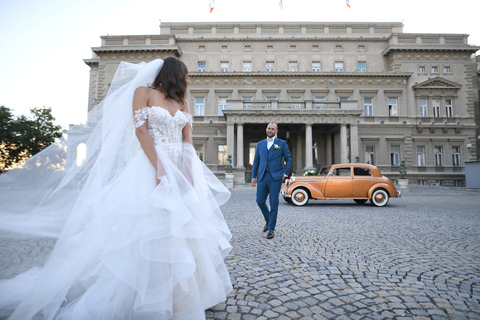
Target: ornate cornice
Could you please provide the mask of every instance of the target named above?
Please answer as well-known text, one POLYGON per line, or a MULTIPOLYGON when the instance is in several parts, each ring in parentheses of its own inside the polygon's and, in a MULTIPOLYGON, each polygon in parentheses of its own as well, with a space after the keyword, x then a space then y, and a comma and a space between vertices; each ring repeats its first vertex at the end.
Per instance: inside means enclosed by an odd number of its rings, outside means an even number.
POLYGON ((108 53, 128 53, 151 52, 172 52, 178 57, 182 56, 182 51, 179 46, 160 46, 162 47, 154 46, 103 46, 101 47, 92 47, 93 52, 98 55, 108 53))
POLYGON ((370 72, 189 72, 190 78, 215 77, 283 77, 281 78, 288 77, 334 77, 338 78, 351 77, 397 77, 406 78, 410 77, 414 73, 410 72, 398 72, 393 73, 383 72, 376 73, 370 72))
POLYGON ((265 73, 234 73, 230 74, 222 73, 214 73, 206 74, 203 73, 199 74, 191 74, 189 81, 190 85, 229 86, 257 86, 264 85, 269 86, 276 85, 302 86, 322 85, 350 85, 348 86, 363 85, 373 86, 389 85, 404 86, 408 77, 410 77, 411 73, 395 74, 372 74, 368 75, 350 74, 338 74, 330 73, 326 74, 298 73, 291 74, 285 73, 277 73, 272 75, 265 73))
POLYGON ((90 59, 83 59, 84 63, 91 67, 94 66, 98 66, 98 65, 100 61, 101 60, 97 58, 94 58, 90 59))
MULTIPOLYGON (((263 36, 259 36, 229 37, 218 35, 215 37, 211 37, 199 36, 198 38, 185 38, 180 35, 176 35, 176 40, 179 42, 287 42, 336 42, 340 41, 345 42, 387 42, 386 38, 382 37, 354 37, 329 34, 329 37, 324 34, 319 35, 312 35, 311 37, 297 36, 287 36, 283 35, 278 37, 274 35, 263 36)), ((189 35, 185 36, 189 37, 189 35)))
POLYGON ((397 52, 462 52, 471 54, 476 52, 476 51, 480 50, 480 46, 458 45, 426 45, 407 44, 403 45, 395 45, 387 47, 382 53, 382 55, 387 56, 392 53, 397 52))

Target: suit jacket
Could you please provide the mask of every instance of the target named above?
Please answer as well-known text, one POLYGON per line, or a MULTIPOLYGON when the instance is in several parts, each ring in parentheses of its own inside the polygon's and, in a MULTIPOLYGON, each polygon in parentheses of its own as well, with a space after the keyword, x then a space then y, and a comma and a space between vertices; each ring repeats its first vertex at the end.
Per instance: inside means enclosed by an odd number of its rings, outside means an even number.
POLYGON ((252 179, 257 178, 258 181, 261 181, 267 169, 270 172, 274 180, 281 180, 284 174, 288 176, 292 163, 290 152, 286 141, 276 138, 275 138, 273 144, 270 149, 267 149, 267 139, 261 141, 257 144, 252 171, 252 179), (285 160, 285 167, 282 165, 285 160))

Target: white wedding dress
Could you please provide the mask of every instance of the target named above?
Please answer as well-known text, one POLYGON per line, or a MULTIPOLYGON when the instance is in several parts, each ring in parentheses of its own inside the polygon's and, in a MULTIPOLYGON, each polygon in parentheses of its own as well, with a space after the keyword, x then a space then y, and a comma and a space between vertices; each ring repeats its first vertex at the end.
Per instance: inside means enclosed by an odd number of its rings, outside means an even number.
MULTIPOLYGON (((12 319, 25 320, 40 316, 49 319, 97 320, 142 319, 204 319, 206 309, 224 301, 232 288, 224 258, 231 249, 229 242, 231 235, 219 206, 226 202, 230 193, 199 159, 192 145, 182 141, 182 129, 191 123, 191 116, 180 111, 172 115, 163 107, 144 107, 136 112, 133 120, 130 112, 131 130, 147 121, 149 132, 154 142, 158 156, 160 185, 156 183, 155 170, 140 147, 134 146, 135 153, 119 167, 118 174, 110 175, 100 187, 95 186, 97 179, 85 182, 62 228, 58 241, 46 264, 40 268, 35 268, 13 279, 0 281, 0 309, 12 319)), ((100 151, 96 164, 103 157, 100 151)))

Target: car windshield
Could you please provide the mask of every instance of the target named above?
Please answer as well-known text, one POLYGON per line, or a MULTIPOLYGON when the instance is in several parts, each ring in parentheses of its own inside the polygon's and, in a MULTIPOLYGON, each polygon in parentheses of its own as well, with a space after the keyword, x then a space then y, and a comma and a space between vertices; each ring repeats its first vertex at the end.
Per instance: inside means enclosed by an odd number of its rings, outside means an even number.
POLYGON ((329 171, 330 171, 331 167, 329 166, 325 167, 324 167, 319 171, 318 175, 321 176, 327 176, 329 171))

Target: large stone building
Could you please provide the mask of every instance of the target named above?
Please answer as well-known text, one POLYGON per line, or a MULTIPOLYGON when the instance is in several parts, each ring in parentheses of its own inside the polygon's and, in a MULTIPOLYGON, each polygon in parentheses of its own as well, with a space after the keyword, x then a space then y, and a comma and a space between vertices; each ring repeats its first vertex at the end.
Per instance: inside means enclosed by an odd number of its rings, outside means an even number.
POLYGON ((270 121, 279 124, 278 137, 287 141, 293 157, 292 172, 298 175, 308 169, 332 163, 357 161, 375 164, 386 175, 393 179, 398 178, 398 167, 405 159, 411 183, 461 186, 465 180, 464 161, 477 159, 475 153, 470 151, 480 142, 476 140, 478 99, 475 52, 480 48, 468 44, 468 34, 421 34, 403 33, 403 23, 367 23, 273 22, 223 23, 161 23, 160 35, 102 36, 102 46, 92 48, 93 58, 84 60, 91 67, 90 80, 89 110, 105 97, 111 80, 120 61, 139 62, 175 55, 187 64, 190 76, 188 98, 194 118, 194 144, 200 158, 216 173, 224 173, 227 155, 232 155, 236 183, 250 182, 252 161, 256 143, 265 137, 265 128, 270 121))

